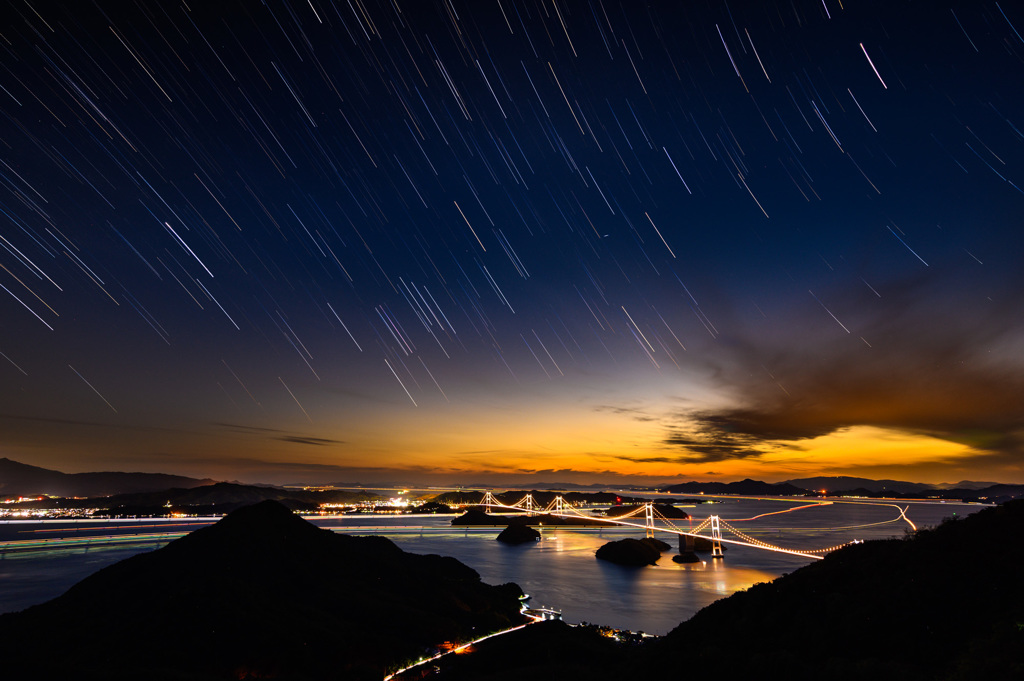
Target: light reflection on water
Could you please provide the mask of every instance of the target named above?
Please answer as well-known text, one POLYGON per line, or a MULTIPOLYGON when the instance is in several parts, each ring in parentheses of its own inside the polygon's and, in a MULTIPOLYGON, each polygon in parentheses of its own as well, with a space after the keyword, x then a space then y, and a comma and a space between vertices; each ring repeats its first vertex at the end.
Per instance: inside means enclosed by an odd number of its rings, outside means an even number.
POLYGON ((573 623, 585 621, 652 633, 665 633, 701 608, 717 599, 761 581, 771 581, 777 574, 753 567, 726 565, 718 561, 685 565, 671 562, 672 551, 666 552, 655 566, 640 568, 623 567, 594 559, 594 552, 607 541, 643 535, 637 530, 586 531, 542 528, 542 541, 532 544, 510 546, 494 541, 497 529, 484 534, 415 536, 388 534, 401 547, 409 552, 452 555, 477 570, 485 582, 496 584, 514 581, 532 596, 532 604, 549 606, 562 610, 564 619, 573 623))
MULTIPOLYGON (((594 559, 594 552, 606 542, 627 537, 643 537, 642 529, 576 529, 541 527, 542 541, 513 547, 493 540, 501 528, 451 527, 451 516, 352 516, 314 520, 317 525, 350 534, 380 534, 391 539, 408 552, 453 556, 476 570, 487 584, 515 582, 533 597, 532 604, 558 608, 568 622, 586 621, 662 635, 709 603, 760 582, 766 582, 809 563, 809 559, 744 547, 728 546, 724 560, 714 561, 704 553, 705 563, 677 564, 670 560, 678 545, 671 535, 662 536, 673 545, 653 567, 627 568, 594 559)), ((757 539, 789 548, 807 550, 849 541, 900 536, 908 526, 893 506, 839 503, 731 523, 757 539)), ((127 546, 0 554, 0 613, 15 610, 52 598, 97 569, 138 552, 155 548, 158 544, 149 542, 127 546)), ((686 508, 694 516, 693 526, 712 513, 735 520, 802 505, 807 501, 731 500, 725 503, 686 508)), ((980 508, 976 505, 911 503, 907 516, 920 527, 932 526, 956 512, 963 516, 980 508)), ((52 536, 59 524, 20 525, 18 532, 22 538, 31 536, 36 526, 52 536)), ((691 527, 687 521, 677 521, 682 530, 691 527)), ((97 525, 97 533, 110 530, 97 525)))

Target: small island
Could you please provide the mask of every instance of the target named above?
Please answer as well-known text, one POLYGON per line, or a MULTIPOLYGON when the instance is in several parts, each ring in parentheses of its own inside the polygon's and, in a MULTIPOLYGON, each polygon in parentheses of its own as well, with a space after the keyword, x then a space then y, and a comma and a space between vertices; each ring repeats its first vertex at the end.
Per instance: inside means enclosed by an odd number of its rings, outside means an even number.
POLYGON ((670 549, 670 545, 660 540, 652 538, 638 539, 628 538, 616 541, 608 542, 598 549, 595 554, 598 559, 625 566, 638 566, 654 565, 660 557, 662 551, 670 549))
POLYGON ((489 514, 477 507, 466 510, 461 516, 453 519, 451 525, 456 526, 499 526, 513 524, 518 524, 552 526, 603 526, 607 524, 597 518, 591 519, 583 517, 562 517, 549 514, 523 515, 505 515, 489 514))
POLYGON ((540 533, 535 529, 524 523, 510 523, 496 538, 496 540, 507 544, 514 545, 539 541, 541 537, 540 533))
MULTIPOLYGON (((652 505, 655 512, 665 518, 678 519, 688 519, 690 516, 684 511, 670 504, 660 503, 656 503, 652 505)), ((613 506, 607 509, 605 515, 610 518, 615 517, 621 517, 642 508, 645 504, 623 504, 613 506)))
MULTIPOLYGON (((697 553, 707 553, 713 551, 713 543, 711 539, 703 536, 679 535, 679 553, 672 558, 673 562, 684 564, 691 563, 702 562, 697 553)), ((722 545, 721 550, 724 552, 728 548, 722 545)))

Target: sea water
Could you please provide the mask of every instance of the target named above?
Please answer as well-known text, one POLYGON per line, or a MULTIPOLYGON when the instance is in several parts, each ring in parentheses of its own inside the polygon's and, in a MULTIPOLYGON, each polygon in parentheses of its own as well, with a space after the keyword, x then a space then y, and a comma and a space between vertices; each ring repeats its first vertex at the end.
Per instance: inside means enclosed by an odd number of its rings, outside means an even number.
MULTIPOLYGON (((494 540, 501 527, 451 527, 452 516, 383 516, 353 515, 312 519, 320 527, 355 535, 376 534, 388 537, 405 550, 413 553, 450 555, 476 570, 487 584, 516 583, 531 596, 531 605, 557 608, 569 623, 587 622, 662 635, 709 603, 760 582, 766 582, 811 562, 810 558, 726 543, 725 559, 717 560, 701 553, 702 563, 678 564, 671 561, 678 548, 677 536, 662 532, 656 535, 673 545, 654 566, 636 568, 615 565, 595 559, 595 551, 606 542, 645 535, 643 528, 601 528, 539 527, 542 537, 538 542, 510 546, 494 540)), ((808 500, 773 500, 725 498, 719 503, 682 506, 692 518, 672 521, 685 532, 712 514, 759 541, 801 552, 853 541, 903 536, 913 526, 932 527, 946 517, 966 515, 982 507, 975 504, 905 502, 809 504, 808 500)), ((0 612, 16 611, 54 597, 94 571, 134 554, 155 549, 168 540, 155 537, 124 545, 98 543, 64 547, 57 544, 29 551, 0 551, 0 612)), ((184 532, 212 521, 145 522, 107 521, 0 522, 0 540, 46 538, 102 537, 184 532)), ((725 525, 722 538, 735 539, 725 525)))

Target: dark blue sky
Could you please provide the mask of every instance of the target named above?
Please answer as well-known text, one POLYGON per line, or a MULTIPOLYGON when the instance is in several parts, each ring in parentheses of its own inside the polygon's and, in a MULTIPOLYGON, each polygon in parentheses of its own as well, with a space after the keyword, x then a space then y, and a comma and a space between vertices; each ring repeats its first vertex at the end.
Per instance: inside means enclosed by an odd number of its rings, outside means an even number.
POLYGON ((127 468, 256 480, 403 480, 416 481, 729 477, 785 478, 821 472, 942 480, 981 478, 1023 481, 1022 281, 1024 16, 1010 3, 835 2, 399 2, 269 2, 263 3, 4 3, 2 13, 0 168, 0 451, 11 458, 68 470, 127 468))

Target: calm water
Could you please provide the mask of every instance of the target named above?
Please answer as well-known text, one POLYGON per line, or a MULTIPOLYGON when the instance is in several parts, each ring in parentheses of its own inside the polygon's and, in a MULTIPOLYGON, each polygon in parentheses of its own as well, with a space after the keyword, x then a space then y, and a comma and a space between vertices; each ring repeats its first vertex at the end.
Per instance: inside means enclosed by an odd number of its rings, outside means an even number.
MULTIPOLYGON (((594 559, 594 551, 606 542, 627 537, 643 537, 643 530, 541 528, 541 542, 511 547, 494 540, 499 528, 451 528, 451 516, 399 517, 347 516, 314 521, 320 526, 352 534, 382 534, 409 552, 451 555, 477 570, 486 583, 516 582, 533 597, 531 604, 559 608, 568 622, 586 621, 662 635, 707 604, 758 582, 768 581, 808 563, 809 559, 746 547, 728 546, 725 560, 685 565, 673 563, 667 551, 656 566, 629 569, 594 559)), ((831 546, 852 540, 900 536, 910 527, 893 505, 847 503, 801 508, 806 502, 735 499, 686 509, 694 526, 713 513, 760 541, 799 550, 831 546)), ((53 598, 84 577, 109 564, 142 551, 153 550, 167 541, 155 538, 120 546, 51 547, 24 552, 0 552, 0 612, 14 611, 53 598)), ((188 531, 204 523, 157 522, 0 522, 0 541, 16 539, 50 539, 188 531)), ((953 514, 966 515, 982 507, 947 503, 910 503, 906 516, 919 527, 933 526, 953 514)), ((676 546, 675 537, 666 534, 661 537, 676 546)), ((682 530, 689 527, 688 521, 676 521, 682 530)))

